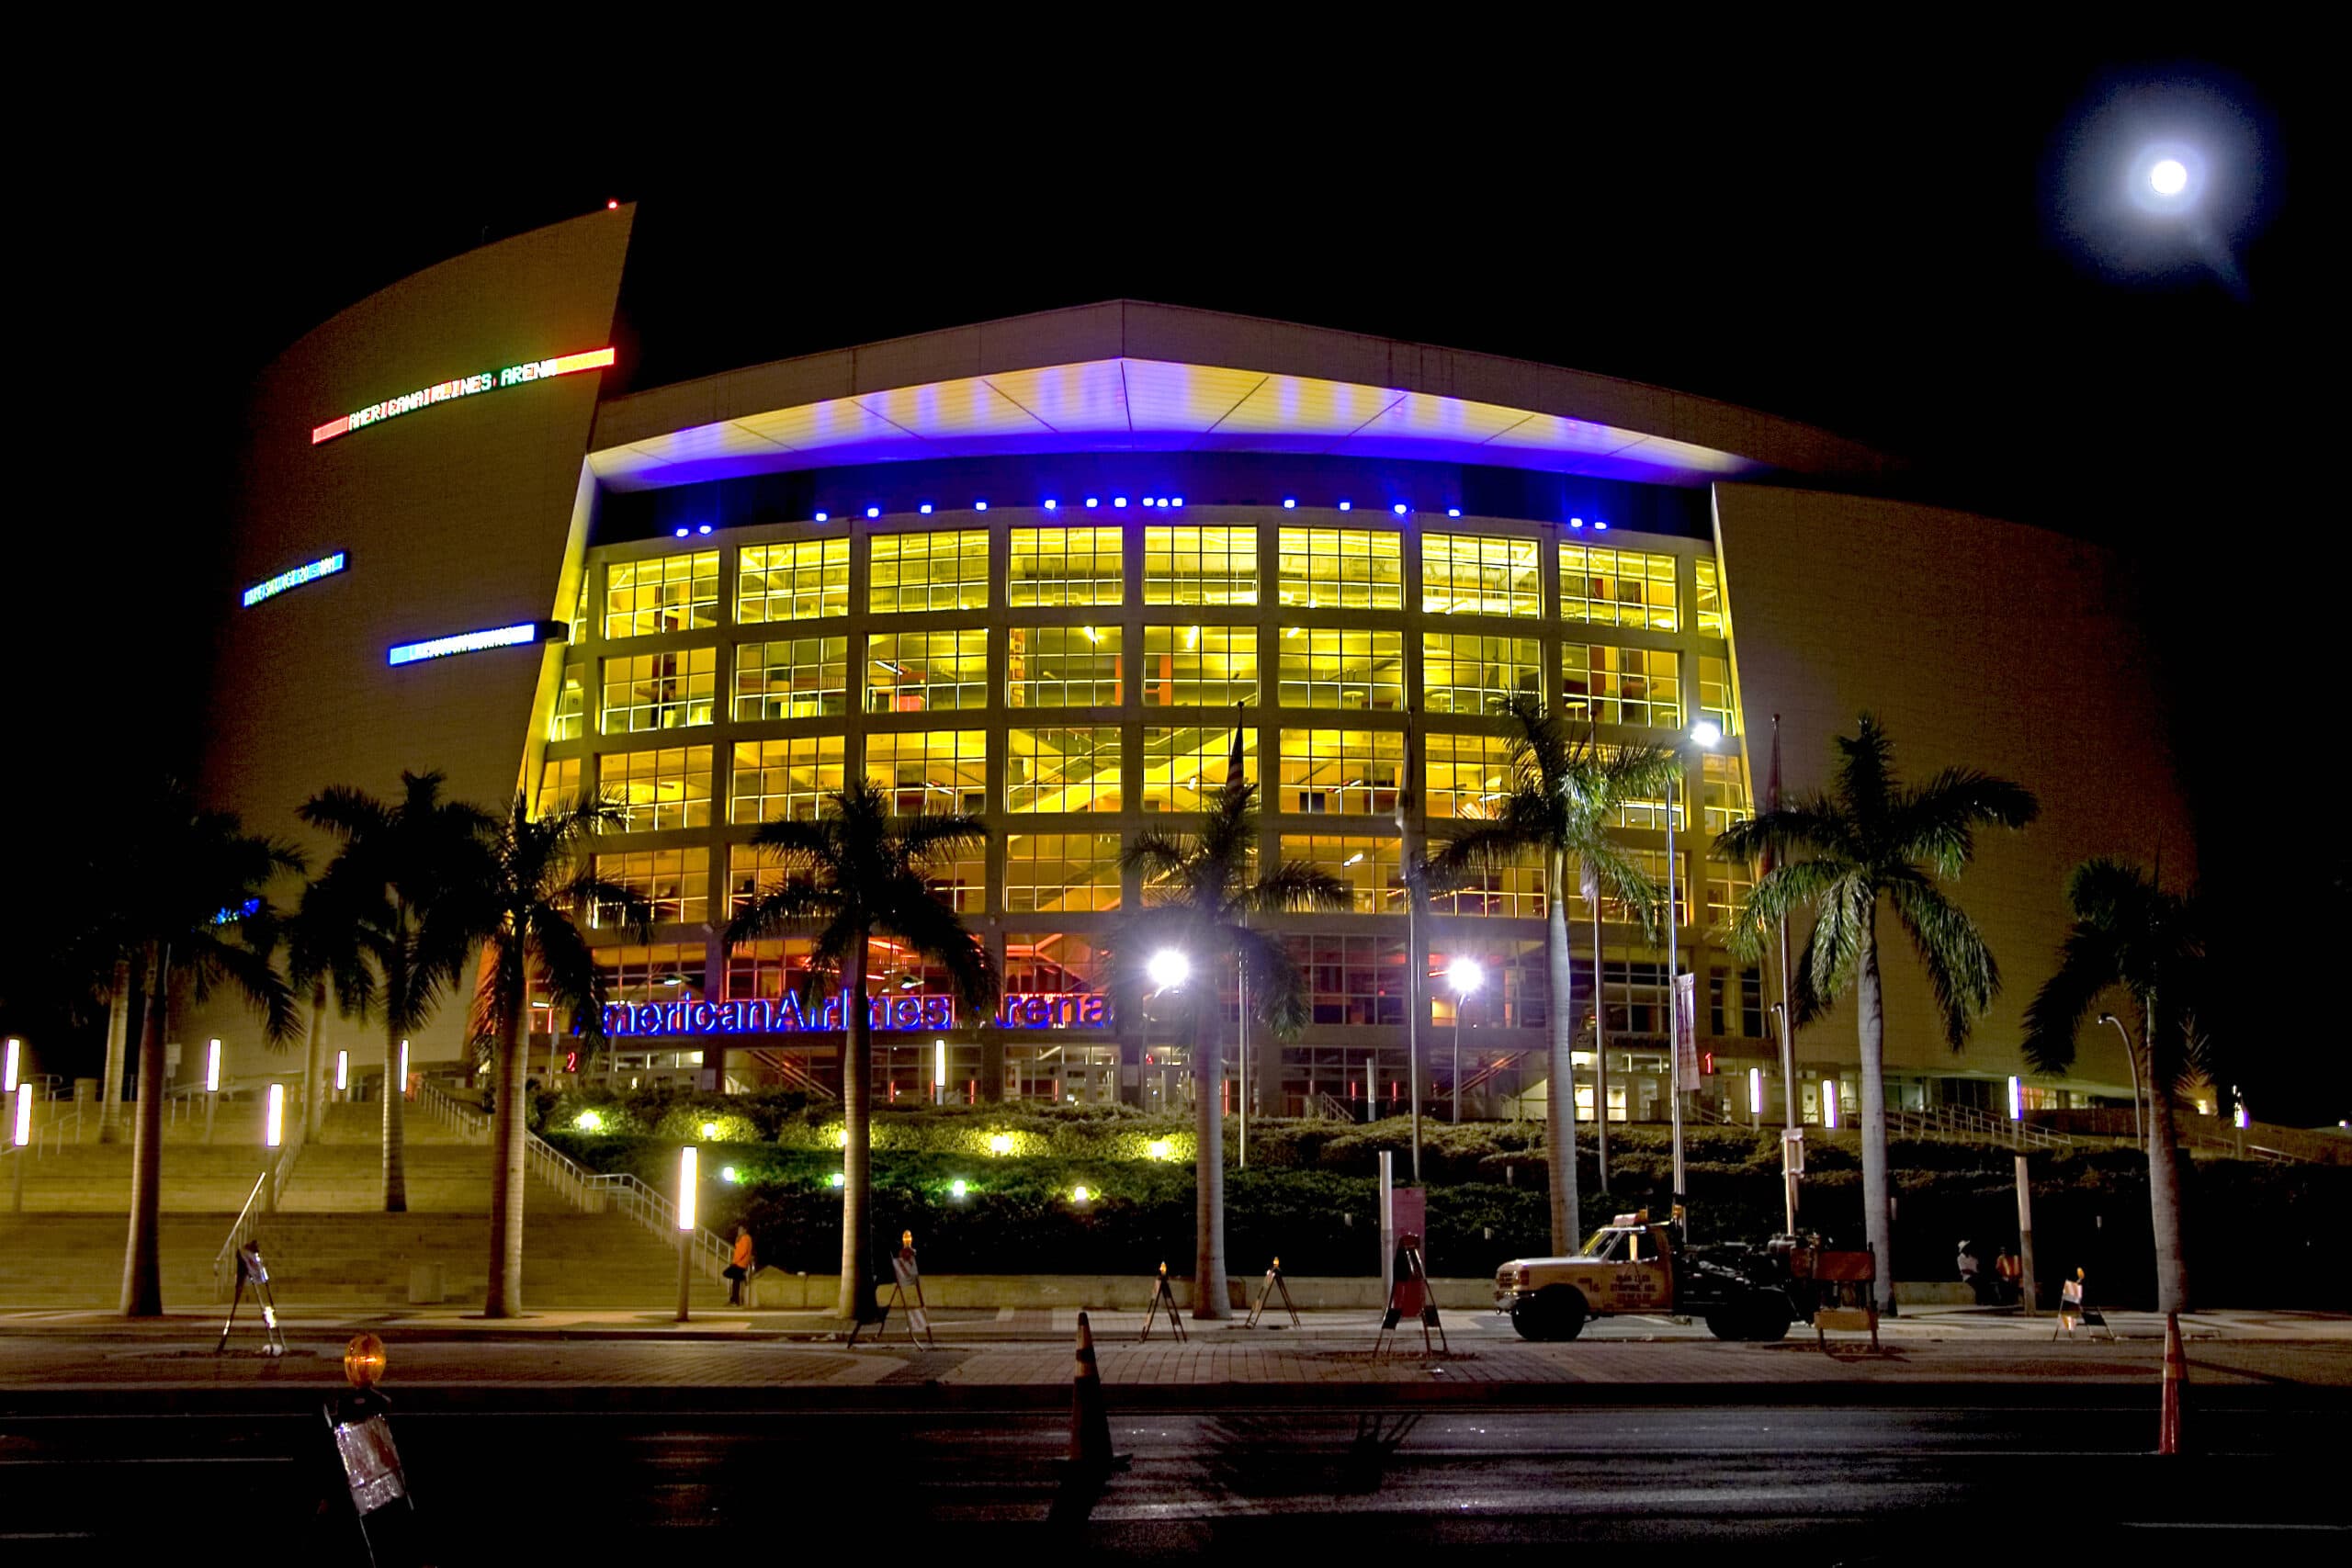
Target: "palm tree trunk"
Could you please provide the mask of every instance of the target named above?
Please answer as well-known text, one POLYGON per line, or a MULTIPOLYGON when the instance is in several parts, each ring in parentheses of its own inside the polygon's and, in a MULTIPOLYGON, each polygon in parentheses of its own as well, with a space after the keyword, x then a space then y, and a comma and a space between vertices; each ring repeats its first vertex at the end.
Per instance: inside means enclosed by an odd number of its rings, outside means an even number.
POLYGON ((327 983, 322 979, 313 984, 308 1036, 305 1086, 304 1129, 306 1141, 315 1141, 322 1134, 325 1117, 326 1093, 323 1084, 323 1025, 327 1001, 327 983))
POLYGON ((1596 1058, 1596 1113, 1599 1190, 1605 1195, 1610 1190, 1607 1132, 1608 1089, 1602 959, 1601 924, 1599 912, 1599 898, 1592 897, 1592 956, 1593 982, 1590 1003, 1596 1058))
POLYGON ((1865 922, 1856 992, 1860 1072, 1860 1104, 1864 1221, 1867 1244, 1875 1259, 1875 1292, 1880 1313, 1894 1311, 1887 1133, 1883 1080, 1883 1010, 1882 976, 1876 945, 1874 911, 1865 922))
POLYGON ((1572 974, 1566 914, 1565 854, 1556 849, 1550 855, 1547 908, 1547 964, 1552 1003, 1548 1010, 1550 1054, 1546 1124, 1552 1252, 1556 1256, 1572 1255, 1581 1244, 1580 1207, 1577 1182, 1573 1072, 1572 974))
POLYGON ((128 1037, 128 1026, 131 992, 130 965, 127 960, 119 959, 114 963, 102 1083, 104 1096, 100 1108, 98 1139, 101 1144, 118 1143, 121 1134, 121 1092, 128 1037))
POLYGON ((2148 1155, 2152 1227, 2155 1258, 2157 1311, 2168 1314, 2189 1311, 2188 1273, 2182 1245, 2181 1188, 2177 1144, 2176 1111, 2170 1073, 2159 1067, 2154 1030, 2157 1026, 2156 1001, 2152 992, 2143 1010, 2141 1039, 2147 1043, 2152 1123, 2148 1155))
POLYGON ((844 957, 840 992, 844 1034, 842 1096, 844 1122, 842 1274, 836 1315, 862 1325, 876 1320, 871 1241, 871 1043, 870 1010, 865 992, 868 935, 862 929, 853 936, 850 953, 844 957))
MULTIPOLYGON (((384 1213, 405 1213, 404 1110, 405 1082, 401 1076, 401 1033, 397 1019, 398 1010, 388 1004, 383 1104, 381 1114, 383 1195, 384 1213)), ((388 1003, 396 993, 390 986, 386 987, 388 1003)))
POLYGON ((491 1257, 485 1317, 497 1318, 519 1316, 523 1310, 522 1284, 526 1179, 526 1122, 523 1088, 527 1046, 521 1031, 526 995, 517 985, 500 1010, 492 1122, 491 1257))
POLYGON ((1193 1057, 1196 1144, 1196 1245, 1193 1315, 1196 1320, 1223 1320, 1231 1316, 1225 1253, 1222 1118, 1222 1055, 1217 976, 1204 972, 1195 998, 1193 1057))
POLYGON ((119 1303, 121 1316, 148 1317, 162 1315, 158 1226, 160 1203, 160 1150, 163 1130, 164 1003, 168 993, 169 948, 150 942, 145 960, 151 992, 143 1021, 138 1064, 130 1216, 119 1303))

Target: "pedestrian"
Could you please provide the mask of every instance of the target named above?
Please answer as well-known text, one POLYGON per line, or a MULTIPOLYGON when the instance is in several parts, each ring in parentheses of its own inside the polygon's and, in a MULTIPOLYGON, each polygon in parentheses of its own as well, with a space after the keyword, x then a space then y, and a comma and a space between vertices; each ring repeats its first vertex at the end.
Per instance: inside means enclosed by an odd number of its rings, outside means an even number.
POLYGON ((1972 1297, 1981 1303, 1983 1298, 1979 1278, 1979 1260, 1973 1252, 1970 1241, 1964 1238, 1959 1244, 1959 1252, 1957 1263, 1960 1281, 1969 1288, 1972 1297))
POLYGON ((740 1224, 736 1226, 731 1260, 722 1273, 729 1281, 729 1305, 742 1305, 744 1285, 756 1265, 753 1244, 747 1227, 740 1224))
POLYGON ((2005 1245, 1996 1258, 1996 1298, 2001 1305, 2014 1304, 2021 1299, 2022 1268, 2018 1255, 2005 1245))

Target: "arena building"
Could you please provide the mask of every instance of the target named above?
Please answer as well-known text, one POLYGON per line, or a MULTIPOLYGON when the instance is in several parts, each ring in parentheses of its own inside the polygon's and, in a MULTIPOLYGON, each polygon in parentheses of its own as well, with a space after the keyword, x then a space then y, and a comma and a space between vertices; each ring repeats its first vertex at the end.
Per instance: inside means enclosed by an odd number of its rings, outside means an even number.
MULTIPOLYGON (((1184 1056, 1141 1000, 1107 995, 1104 942, 1140 894, 1118 851, 1144 827, 1182 824, 1238 758, 1265 797, 1261 854, 1314 861, 1352 887, 1353 909, 1281 920, 1310 979, 1314 1021, 1295 1041, 1250 1040, 1253 1105, 1272 1113, 1358 1115, 1408 1100, 1408 978, 1476 954, 1488 983, 1460 1008, 1442 978, 1424 986, 1424 1092, 1442 1115, 1458 1077, 1464 1115, 1534 1111, 1543 1090, 1544 879, 1533 865, 1441 899, 1409 955, 1400 873, 1408 841, 1479 817, 1505 771, 1495 698, 1534 691, 1615 739, 1685 743, 1689 763, 1674 812, 1681 966, 1695 976, 1710 1114, 1780 1116, 1772 976, 1732 959, 1714 932, 1747 874, 1706 857, 1707 840, 1759 798, 1778 714, 1786 788, 1815 788, 1861 709, 1883 717, 1913 773, 1960 761, 2026 782, 2045 807, 2030 833, 1989 837, 1959 892, 2001 959, 2010 987, 1963 1055, 1944 1046, 1924 984, 1887 922, 1890 1104, 2001 1103, 2018 1060, 2018 1016, 2064 931, 2064 874, 2088 853, 2191 852, 2128 577, 2102 549, 2054 532, 1904 502, 1896 462, 1815 428, 1657 388, 1523 362, 1160 305, 1118 300, 814 355, 609 397, 603 386, 634 210, 623 206, 466 254, 356 304, 289 348, 257 385, 211 709, 204 788, 254 827, 301 839, 295 807, 328 784, 391 794, 401 770, 443 769, 458 797, 548 805, 599 789, 628 802, 628 830, 603 844, 601 868, 651 897, 662 920, 650 943, 596 933, 614 984, 611 1055, 575 1063, 568 1021, 539 1018, 536 1051, 565 1067, 838 1088, 838 1005, 807 1003, 796 943, 725 948, 717 933, 761 871, 746 843, 762 820, 820 811, 825 794, 862 770, 909 811, 965 810, 989 822, 990 843, 938 885, 1002 963, 1008 999, 990 1018, 961 1017, 922 966, 876 951, 877 1088, 891 1099, 1183 1100, 1184 1056)), ((1610 1118, 1662 1119, 1667 958, 1605 908, 1610 1118)), ((1799 1111, 1807 1122, 1853 1107, 1856 1045, 1844 1009, 1799 1032, 1799 1111)), ((2120 1049, 2098 1031, 2071 1080, 2028 1083, 2029 1102, 2061 1106, 2132 1093, 2120 1049)), ((197 1004, 181 1032, 226 1040, 232 1075, 277 1069, 246 1014, 197 1004)), ((1670 851, 1666 801, 1629 808, 1623 836, 1662 878, 1670 851)), ((464 1056, 462 1007, 413 1044, 418 1065, 464 1056)), ((380 1071, 374 1028, 334 1020, 330 1043, 380 1071)), ((1576 1017, 1590 1012, 1580 904, 1576 1017)))

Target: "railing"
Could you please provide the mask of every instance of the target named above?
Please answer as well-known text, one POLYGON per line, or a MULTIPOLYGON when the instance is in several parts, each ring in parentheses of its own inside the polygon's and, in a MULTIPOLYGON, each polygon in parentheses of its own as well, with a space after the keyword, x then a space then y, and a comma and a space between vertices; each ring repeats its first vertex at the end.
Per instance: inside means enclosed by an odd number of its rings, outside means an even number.
POLYGON ((428 1079, 420 1088, 420 1104, 467 1143, 487 1143, 491 1135, 491 1118, 487 1113, 461 1103, 428 1079))
POLYGON ((779 1076, 787 1087, 806 1092, 813 1098, 828 1102, 838 1101, 838 1094, 785 1053, 768 1049, 753 1049, 745 1053, 749 1057, 779 1076))
POLYGON ((1352 1122, 1360 1119, 1351 1105, 1326 1092, 1318 1092, 1310 1107, 1310 1114, 1320 1118, 1352 1122))
MULTIPOLYGON (((677 1211, 674 1201, 628 1173, 595 1173, 582 1168, 533 1133, 526 1132, 526 1168, 583 1213, 618 1212, 644 1225, 669 1245, 677 1245, 677 1211)), ((697 1269, 706 1278, 717 1278, 732 1260, 732 1245, 699 1224, 693 1230, 690 1242, 697 1269)))
POLYGON ((1958 1136, 2009 1145, 2012 1148, 2074 1149, 2077 1140, 2023 1122, 1997 1117, 1970 1107, 1944 1105, 1928 1112, 1891 1109, 1886 1111, 1888 1133, 1917 1136, 1958 1136))
POLYGON ((1465 1094, 1474 1093, 1502 1073, 1516 1067, 1529 1053, 1519 1051, 1507 1053, 1491 1060, 1462 1083, 1460 1092, 1465 1094))
POLYGON ((216 1301, 232 1301, 236 1281, 236 1258, 239 1249, 253 1237, 257 1220, 256 1206, 262 1198, 265 1187, 275 1172, 275 1166, 257 1176, 250 1193, 233 1224, 228 1237, 213 1260, 213 1283, 216 1301))

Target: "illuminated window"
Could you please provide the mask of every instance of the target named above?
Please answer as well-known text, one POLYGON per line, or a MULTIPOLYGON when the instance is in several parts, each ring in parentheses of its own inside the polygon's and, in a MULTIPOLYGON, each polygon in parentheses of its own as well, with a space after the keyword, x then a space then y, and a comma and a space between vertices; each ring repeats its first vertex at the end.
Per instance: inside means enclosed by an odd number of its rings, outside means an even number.
POLYGON ((1753 814, 1744 762, 1738 754, 1702 753, 1703 827, 1709 834, 1720 833, 1736 822, 1747 820, 1753 814))
POLYGON ((1010 833, 1005 838, 1005 908, 1007 912, 1060 912, 1117 909, 1121 903, 1120 836, 1114 833, 1035 834, 1010 833))
POLYGON ((1277 672, 1279 703, 1283 706, 1390 710, 1400 707, 1403 689, 1403 634, 1399 631, 1284 627, 1279 644, 1277 672))
POLYGON ((708 551, 608 564, 603 635, 609 639, 706 627, 717 625, 718 591, 718 552, 708 551))
POLYGON ((1397 838, 1347 835, 1284 835, 1281 838, 1281 857, 1284 862, 1304 861, 1338 878, 1351 888, 1355 913, 1401 912, 1405 907, 1401 870, 1401 842, 1397 838))
MULTIPOLYGON (((1479 938, 1441 944, 1432 953, 1429 972, 1439 977, 1430 983, 1432 1021, 1449 1029, 1456 1021, 1456 996, 1442 977, 1457 957, 1470 957, 1481 967, 1484 981, 1459 1010, 1468 1028, 1461 1042, 1464 1083, 1503 1054, 1486 1047, 1475 1032, 1491 1027, 1542 1028, 1548 1022, 1548 965, 1541 940, 1479 938)), ((1589 970, 1578 968, 1580 985, 1589 970)), ((1586 956, 1579 951, 1577 961, 1582 965, 1586 956)), ((1436 1058, 1450 1068, 1446 1056, 1436 1058)), ((1508 1090, 1508 1079, 1497 1085, 1508 1090)))
MULTIPOLYGON (((744 912, 762 893, 775 891, 787 880, 807 882, 805 874, 788 875, 770 852, 750 843, 736 843, 728 848, 728 912, 730 918, 744 912)), ((746 997, 761 993, 733 990, 732 960, 730 956, 730 997, 746 997)))
POLYGON ((711 777, 713 749, 707 745, 606 754, 599 759, 600 784, 605 794, 620 798, 627 815, 622 830, 636 831, 707 828, 711 824, 711 777))
POLYGON ((1424 634, 1421 697, 1424 712, 1481 715, 1492 712, 1510 697, 1521 694, 1541 698, 1540 645, 1532 638, 1480 636, 1474 634, 1424 634))
POLYGON ((741 826, 779 819, 812 819, 831 809, 829 798, 845 785, 844 738, 837 734, 736 743, 733 748, 729 795, 731 821, 741 826))
POLYGON ((1728 658, 1701 653, 1698 657, 1699 686, 1699 707, 1702 716, 1713 720, 1725 737, 1738 733, 1739 727, 1728 658))
POLYGON ((1508 741, 1499 736, 1430 734, 1422 738, 1426 783, 1424 807, 1429 818, 1492 818, 1514 786, 1515 775, 1508 741))
POLYGON ((1403 592, 1400 535, 1392 530, 1283 527, 1278 532, 1278 603, 1311 607, 1400 609, 1403 592))
POLYGON ((705 725, 713 723, 718 649, 703 649, 611 659, 602 660, 602 729, 608 735, 705 725))
MULTIPOLYGON (((1008 932, 1005 938, 1004 990, 1020 994, 1091 994, 1107 992, 1109 984, 1109 953, 1095 941, 1080 933, 1052 932, 1008 932)), ((1111 860, 1116 862, 1116 840, 1113 840, 1111 860)))
POLYGON ((667 1003, 706 999, 707 949, 702 942, 684 942, 626 943, 596 946, 590 951, 591 960, 606 974, 606 996, 612 1001, 667 1003))
POLYGON ((1258 633, 1256 627, 1204 626, 1147 626, 1142 628, 1144 658, 1143 701, 1145 706, 1222 706, 1256 703, 1259 695, 1258 633))
POLYGON ((987 733, 982 730, 874 733, 866 738, 867 776, 890 797, 894 813, 900 815, 979 814, 986 809, 987 733))
MULTIPOLYGON (((1665 831, 1667 825, 1667 800, 1662 786, 1657 795, 1629 796, 1621 800, 1611 819, 1614 826, 1639 830, 1665 831)), ((1679 772, 1673 807, 1673 828, 1679 831, 1689 827, 1690 803, 1687 784, 1679 772)), ((1613 757, 1620 749, 1604 746, 1595 749, 1601 757, 1613 757)))
POLYGON ((1662 1047, 1667 1037, 1668 997, 1666 967, 1662 962, 1634 962, 1605 957, 1601 965, 1603 1008, 1613 1045, 1629 1036, 1648 1036, 1662 1047))
MULTIPOLYGON (((652 904, 652 919, 657 923, 705 920, 707 909, 708 849, 703 846, 599 854, 594 860, 600 877, 631 890, 652 904)), ((600 902, 593 913, 592 925, 605 928, 624 924, 620 906, 600 902)))
POLYGON ((875 613, 984 608, 989 604, 989 536, 984 530, 879 535, 870 540, 869 609, 875 613))
POLYGON ((867 639, 865 706, 869 713, 936 711, 986 707, 988 700, 987 633, 983 627, 958 630, 872 635, 867 639))
POLYGON ((1695 619, 1699 632, 1719 637, 1725 636, 1725 624, 1721 595, 1718 561, 1712 555, 1695 558, 1695 619))
POLYGON ((1120 604, 1125 597, 1122 531, 1115 527, 1012 528, 1009 540, 1008 604, 1013 607, 1120 604))
MULTIPOLYGON (((1143 731, 1143 809, 1148 812, 1197 812, 1207 808, 1205 797, 1222 787, 1228 778, 1235 729, 1230 725, 1185 728, 1146 728, 1143 731)), ((1258 732, 1253 726, 1240 728, 1243 746, 1243 782, 1253 783, 1259 779, 1258 732)))
POLYGON ((593 625, 593 585, 595 574, 594 567, 582 571, 567 641, 574 646, 586 639, 593 625))
MULTIPOLYGON (((1626 856, 1649 877, 1660 895, 1662 917, 1668 859, 1663 850, 1625 850, 1626 856)), ((1689 877, 1690 859, 1687 853, 1678 852, 1675 899, 1679 926, 1690 926, 1692 893, 1689 877)), ((1566 867, 1571 919, 1590 919, 1590 904, 1582 896, 1581 868, 1573 860, 1566 867)), ((1601 901, 1601 919, 1608 923, 1634 923, 1636 917, 1623 901, 1604 892, 1601 901)))
POLYGON ((1144 604, 1153 604, 1222 606, 1258 603, 1257 529, 1253 526, 1150 526, 1145 532, 1144 604))
POLYGON ((1014 626, 1008 631, 1007 703, 1013 707, 1056 708, 1119 705, 1123 699, 1123 629, 1117 626, 1014 626))
POLYGON ((1565 542, 1560 546, 1562 620, 1668 630, 1678 629, 1676 557, 1565 542))
POLYGON ((1468 614, 1534 617, 1542 615, 1539 544, 1534 539, 1490 536, 1430 535, 1423 537, 1423 611, 1430 614, 1468 614))
MULTIPOLYGON (((1488 917, 1540 918, 1547 912, 1544 872, 1539 859, 1531 853, 1506 866, 1468 873, 1449 891, 1431 895, 1430 907, 1434 912, 1488 917)), ((1432 852, 1442 846, 1442 840, 1432 840, 1432 852)))
POLYGON ((739 555, 738 623, 752 624, 800 620, 843 615, 848 611, 849 570, 849 541, 839 538, 742 547, 739 555))
POLYGON ((585 661, 567 661, 563 668, 561 681, 550 715, 547 737, 550 742, 579 739, 584 733, 586 702, 587 667, 585 661))
MULTIPOLYGON (((727 999, 779 999, 788 991, 798 997, 809 995, 812 942, 807 938, 775 938, 738 944, 727 952, 725 976, 727 999)), ((732 902, 746 905, 752 894, 775 886, 779 876, 773 864, 757 865, 748 860, 729 862, 732 902)))
POLYGON ((1275 810, 1310 814, 1391 816, 1395 811, 1406 764, 1405 737, 1398 731, 1326 729, 1283 729, 1281 733, 1278 787, 1272 804, 1275 810))
POLYGON ((1406 952, 1403 941, 1368 935, 1299 934, 1286 937, 1286 942, 1307 984, 1311 1021, 1317 1025, 1402 1025, 1405 1021, 1406 952))
POLYGON ((736 649, 737 671, 733 716, 738 723, 842 715, 845 712, 848 683, 847 637, 808 637, 741 645, 736 649))
MULTIPOLYGON (((929 894, 953 910, 978 915, 986 908, 987 880, 985 843, 976 841, 958 852, 953 859, 935 852, 922 861, 921 870, 929 894)), ((930 988, 935 992, 946 989, 943 973, 930 988)))
POLYGON ((532 809, 533 818, 544 818, 571 808, 579 804, 582 791, 583 762, 578 759, 548 761, 545 765, 532 809))
POLYGON ((1728 928, 1733 919, 1754 891, 1753 873, 1745 865, 1710 862, 1707 867, 1706 891, 1708 921, 1715 928, 1728 928))
POLYGON ((1120 730, 1116 727, 1016 728, 1007 731, 1006 810, 1016 813, 1119 810, 1124 779, 1120 730))
POLYGON ((1562 646, 1563 711, 1569 716, 1599 723, 1678 728, 1681 721, 1678 655, 1669 651, 1569 643, 1562 646))

